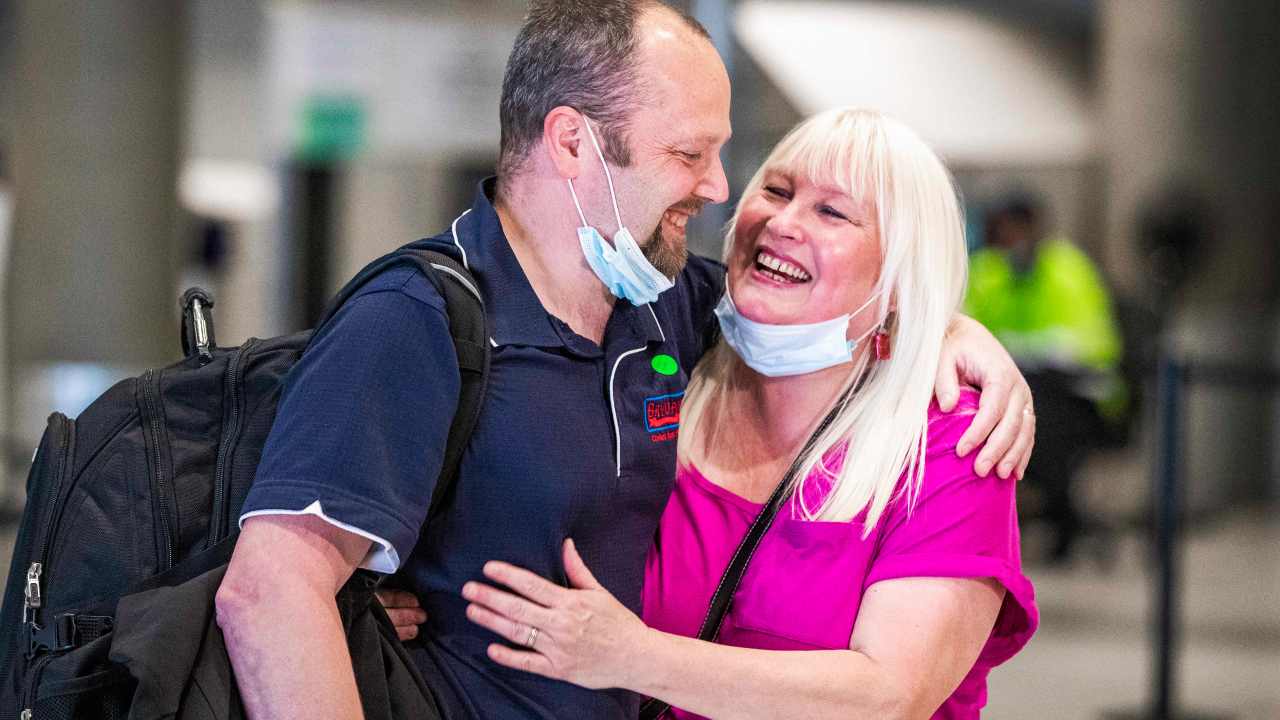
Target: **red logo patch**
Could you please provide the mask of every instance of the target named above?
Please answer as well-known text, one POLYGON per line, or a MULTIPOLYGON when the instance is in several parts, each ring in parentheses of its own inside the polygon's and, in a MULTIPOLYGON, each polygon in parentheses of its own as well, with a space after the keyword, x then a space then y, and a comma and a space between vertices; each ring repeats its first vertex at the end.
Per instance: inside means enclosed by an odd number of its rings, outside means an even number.
POLYGON ((684 393, 682 392, 648 398, 645 401, 645 419, 646 429, 650 434, 652 442, 659 442, 669 440, 676 437, 680 419, 680 414, 684 393))

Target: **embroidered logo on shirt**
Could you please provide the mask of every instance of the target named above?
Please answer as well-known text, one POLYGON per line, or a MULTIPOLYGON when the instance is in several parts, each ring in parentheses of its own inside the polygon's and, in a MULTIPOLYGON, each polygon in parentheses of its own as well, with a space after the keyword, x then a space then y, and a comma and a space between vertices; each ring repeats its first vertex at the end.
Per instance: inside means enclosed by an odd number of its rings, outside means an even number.
POLYGON ((680 410, 685 392, 682 392, 647 398, 645 400, 645 425, 652 442, 660 442, 670 440, 676 437, 679 424, 680 410))

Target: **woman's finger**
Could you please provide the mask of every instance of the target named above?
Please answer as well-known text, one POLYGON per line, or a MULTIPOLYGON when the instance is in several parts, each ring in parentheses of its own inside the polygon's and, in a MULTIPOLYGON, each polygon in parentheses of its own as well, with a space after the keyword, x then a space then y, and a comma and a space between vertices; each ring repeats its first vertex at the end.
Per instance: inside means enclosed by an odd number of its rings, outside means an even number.
POLYGON ((1025 422, 1022 432, 1029 440, 1024 453, 1016 471, 1016 477, 1020 480, 1025 477, 1026 471, 1034 451, 1036 424, 1036 418, 1033 413, 1026 424, 1025 422))
POLYGON ((949 412, 954 408, 959 396, 959 376, 956 359, 944 344, 939 361, 938 369, 935 379, 935 394, 940 410, 944 412, 949 412))
POLYGON ((602 587, 594 577, 577 551, 575 544, 571 538, 564 541, 563 550, 563 558, 567 577, 574 587, 593 589, 602 587))
POLYGON ((488 656, 496 663, 512 668, 555 679, 559 679, 555 672, 555 668, 548 658, 537 652, 516 650, 499 644, 491 644, 488 648, 488 656))
POLYGON ((514 621, 483 606, 472 603, 467 606, 465 613, 468 619, 474 623, 491 631, 513 644, 535 650, 546 647, 552 640, 540 627, 534 632, 536 626, 514 621), (529 645, 532 638, 533 644, 529 645))
POLYGON ((483 570, 485 576, 509 588, 513 591, 543 606, 552 606, 562 599, 566 589, 549 581, 534 573, 501 561, 490 561, 485 564, 483 570))
POLYGON ((469 582, 464 585, 462 595, 474 604, 480 605, 514 622, 545 629, 559 625, 553 612, 542 606, 523 598, 479 582, 469 582))
POLYGON ((529 626, 520 626, 515 622, 480 605, 472 603, 466 607, 465 614, 470 621, 504 638, 513 643, 526 644, 529 633, 529 626))
POLYGON ((1025 466, 1034 442, 1034 415, 1024 411, 1018 434, 1012 446, 998 465, 997 474, 1002 478, 1020 478, 1022 470, 1025 466))

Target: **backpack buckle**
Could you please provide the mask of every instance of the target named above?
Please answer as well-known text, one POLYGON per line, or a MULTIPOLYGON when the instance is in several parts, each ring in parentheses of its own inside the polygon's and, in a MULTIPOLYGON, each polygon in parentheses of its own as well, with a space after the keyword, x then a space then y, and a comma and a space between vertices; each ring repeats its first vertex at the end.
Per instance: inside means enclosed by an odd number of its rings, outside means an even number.
POLYGON ((41 651, 60 652, 72 649, 78 645, 78 630, 76 620, 77 616, 73 613, 62 613, 55 616, 43 627, 33 622, 29 623, 29 637, 28 658, 41 651))

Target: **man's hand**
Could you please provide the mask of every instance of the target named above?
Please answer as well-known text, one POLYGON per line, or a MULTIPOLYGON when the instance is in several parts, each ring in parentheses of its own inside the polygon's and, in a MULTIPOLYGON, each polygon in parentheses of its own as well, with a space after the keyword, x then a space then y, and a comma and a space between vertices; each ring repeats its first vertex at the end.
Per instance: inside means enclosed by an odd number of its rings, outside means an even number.
POLYGON ((964 457, 985 438, 986 444, 974 463, 975 473, 985 477, 994 466, 999 477, 1022 477, 1030 460, 1035 437, 1035 414, 1030 388, 1008 353, 985 327, 968 316, 957 315, 944 341, 935 387, 938 404, 943 411, 950 411, 958 400, 961 381, 980 389, 979 412, 956 446, 957 455, 964 457))
POLYGON ((400 640, 405 641, 418 637, 419 632, 419 626, 427 620, 427 613, 421 608, 418 598, 412 593, 405 591, 386 589, 376 590, 376 597, 383 606, 394 627, 400 640))

